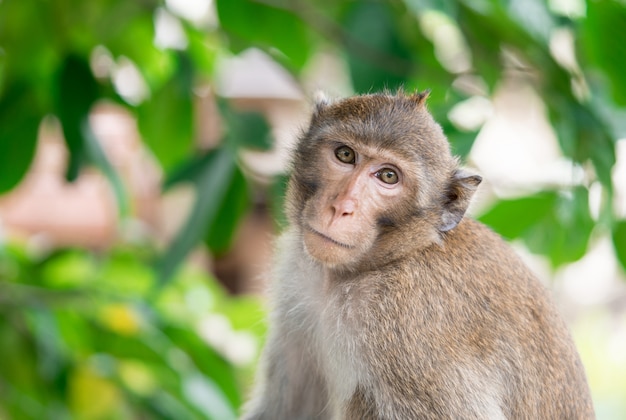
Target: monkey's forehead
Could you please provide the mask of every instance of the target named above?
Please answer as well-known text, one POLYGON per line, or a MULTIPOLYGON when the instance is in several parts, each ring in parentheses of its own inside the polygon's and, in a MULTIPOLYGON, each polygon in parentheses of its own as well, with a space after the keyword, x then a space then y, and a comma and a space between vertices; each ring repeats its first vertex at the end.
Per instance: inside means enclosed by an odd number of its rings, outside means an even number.
POLYGON ((415 141, 447 142, 440 127, 428 111, 422 102, 417 100, 423 96, 413 96, 378 94, 345 98, 320 107, 315 112, 312 121, 312 128, 328 128, 335 129, 377 139, 398 139, 411 138, 415 141))

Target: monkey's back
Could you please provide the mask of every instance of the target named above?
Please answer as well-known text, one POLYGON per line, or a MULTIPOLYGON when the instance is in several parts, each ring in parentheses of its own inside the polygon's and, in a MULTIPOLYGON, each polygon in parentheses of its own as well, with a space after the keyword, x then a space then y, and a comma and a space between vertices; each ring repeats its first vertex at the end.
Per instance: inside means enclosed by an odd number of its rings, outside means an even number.
MULTIPOLYGON (((434 413, 434 417, 455 417, 455 413, 483 413, 488 418, 497 418, 503 415, 507 418, 584 419, 595 418, 583 368, 568 330, 547 291, 515 253, 500 237, 478 222, 466 219, 444 237, 442 244, 428 247, 396 266, 387 277, 368 284, 369 299, 386 308, 371 320, 365 312, 363 328, 383 339, 365 357, 376 358, 376 352, 395 350, 412 352, 405 358, 386 358, 387 366, 381 366, 380 375, 406 397, 422 401, 423 413, 434 413), (405 331, 396 329, 395 325, 410 325, 405 331)), ((376 360, 368 360, 376 367, 376 360)))

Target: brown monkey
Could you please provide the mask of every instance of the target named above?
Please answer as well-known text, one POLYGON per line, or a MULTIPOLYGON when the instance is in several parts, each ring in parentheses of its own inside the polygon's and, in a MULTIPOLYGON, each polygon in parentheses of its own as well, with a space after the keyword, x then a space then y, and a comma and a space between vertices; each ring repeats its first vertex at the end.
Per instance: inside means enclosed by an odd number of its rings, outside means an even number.
POLYGON ((425 107, 426 93, 408 95, 400 93, 359 96, 337 101, 319 100, 307 131, 302 136, 294 152, 292 173, 287 194, 287 210, 290 227, 279 240, 269 335, 254 396, 246 408, 245 419, 591 419, 595 417, 584 371, 568 331, 544 288, 510 248, 496 234, 464 214, 481 178, 458 169, 458 162, 451 156, 446 138, 425 107))

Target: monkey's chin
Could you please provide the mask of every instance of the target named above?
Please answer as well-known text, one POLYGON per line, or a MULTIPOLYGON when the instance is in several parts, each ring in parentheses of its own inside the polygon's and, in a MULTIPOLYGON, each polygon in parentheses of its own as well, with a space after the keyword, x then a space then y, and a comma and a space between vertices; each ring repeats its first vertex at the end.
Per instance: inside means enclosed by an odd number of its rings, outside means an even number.
POLYGON ((306 251, 311 257, 323 264, 332 267, 342 266, 347 265, 354 261, 358 253, 354 246, 347 245, 333 239, 313 229, 308 229, 303 232, 303 240, 306 251))

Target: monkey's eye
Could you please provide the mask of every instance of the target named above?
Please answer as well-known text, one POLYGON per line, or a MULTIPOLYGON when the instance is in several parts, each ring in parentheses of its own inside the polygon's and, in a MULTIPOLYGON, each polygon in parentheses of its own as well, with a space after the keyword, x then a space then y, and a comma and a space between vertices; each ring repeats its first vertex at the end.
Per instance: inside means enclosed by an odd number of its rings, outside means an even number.
POLYGON ((378 178, 383 182, 387 184, 394 184, 398 183, 399 179, 398 175, 395 170, 394 170, 390 168, 384 168, 380 170, 374 175, 378 178))
POLYGON ((335 150, 335 155, 337 159, 344 163, 350 164, 354 164, 355 162, 355 153, 350 147, 346 146, 341 146, 336 149, 335 150))

